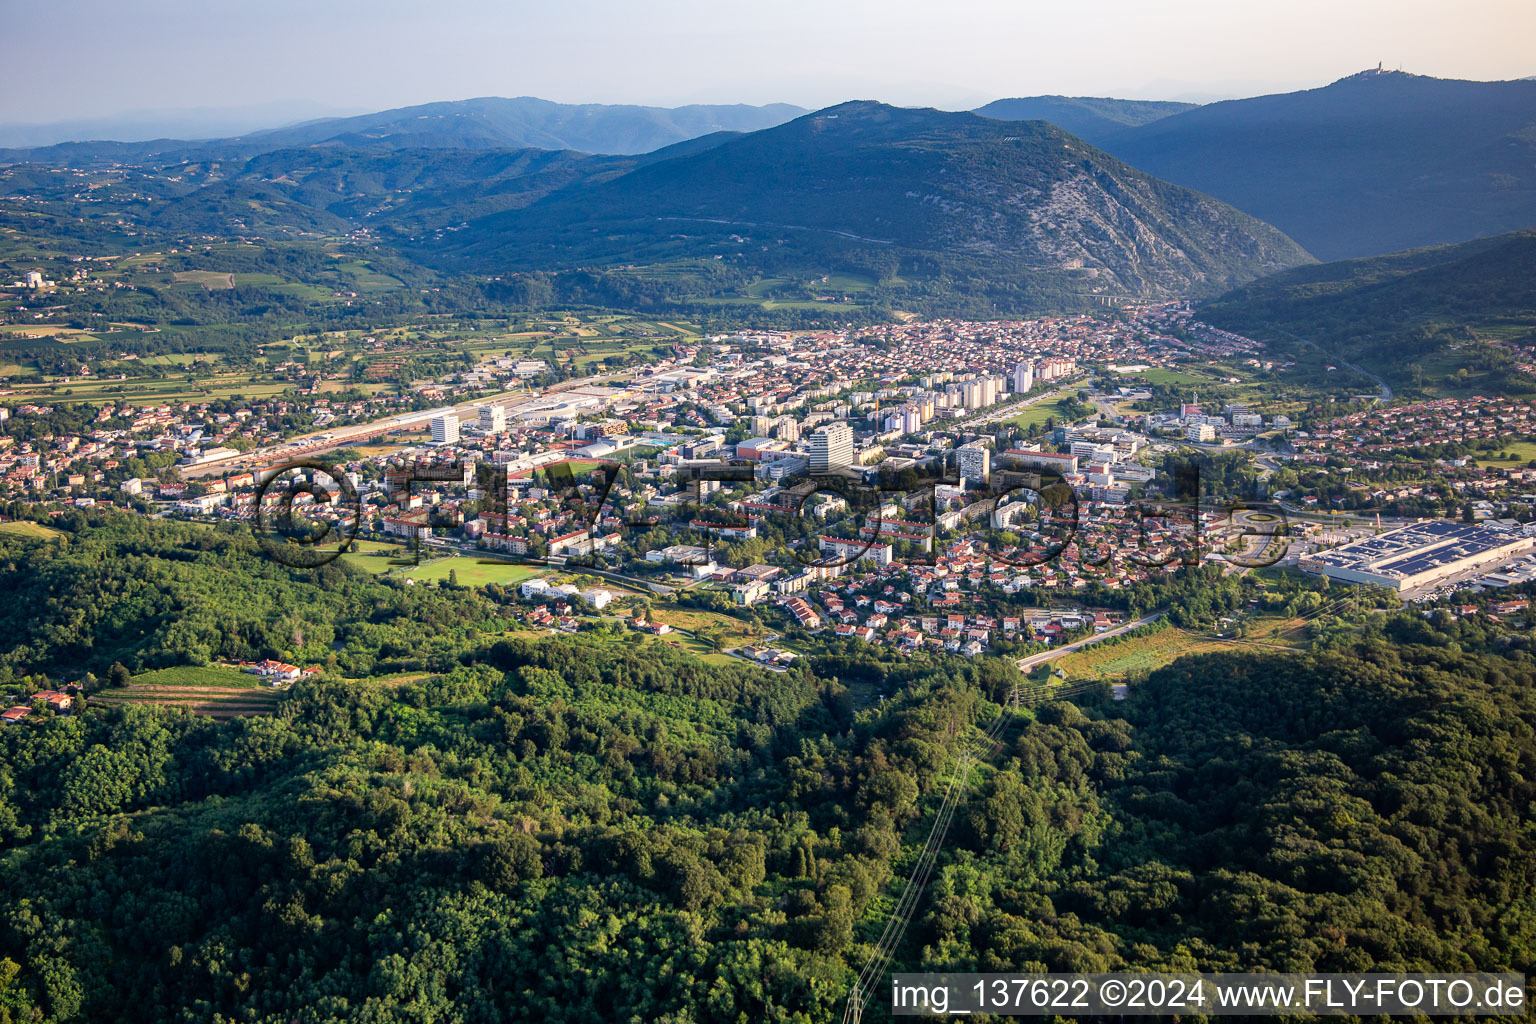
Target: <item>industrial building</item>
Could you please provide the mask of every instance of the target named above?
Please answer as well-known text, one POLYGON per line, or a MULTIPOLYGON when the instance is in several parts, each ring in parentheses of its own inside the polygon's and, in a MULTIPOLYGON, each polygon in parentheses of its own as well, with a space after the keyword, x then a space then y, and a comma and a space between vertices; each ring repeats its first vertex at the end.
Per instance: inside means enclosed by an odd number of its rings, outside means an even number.
POLYGON ((1306 556, 1299 561, 1301 569, 1345 582, 1370 584, 1402 592, 1422 590, 1465 571, 1499 563, 1536 548, 1536 538, 1482 524, 1467 524, 1444 520, 1426 520, 1329 550, 1306 556))

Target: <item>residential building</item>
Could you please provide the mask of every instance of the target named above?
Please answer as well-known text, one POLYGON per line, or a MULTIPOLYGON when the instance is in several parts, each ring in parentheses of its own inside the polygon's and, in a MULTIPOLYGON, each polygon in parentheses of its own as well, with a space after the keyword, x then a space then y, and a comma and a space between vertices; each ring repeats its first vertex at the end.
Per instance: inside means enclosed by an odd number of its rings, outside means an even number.
POLYGON ((506 412, 505 407, 487 404, 479 407, 478 414, 478 424, 481 430, 486 433, 502 433, 506 428, 506 412))
POLYGON ((967 482, 984 485, 990 477, 990 450, 979 442, 971 442, 957 449, 957 466, 960 477, 967 482))
POLYGON ((823 472, 836 467, 849 466, 854 463, 853 431, 846 423, 836 422, 818 427, 809 440, 810 468, 812 472, 823 472))
POLYGON ((1013 373, 1014 391, 1020 394, 1024 394, 1030 391, 1034 385, 1034 369, 1033 362, 1018 362, 1013 373))
POLYGON ((459 421, 457 416, 451 412, 443 415, 432 417, 430 423, 432 441, 436 444, 451 444, 459 442, 459 421))

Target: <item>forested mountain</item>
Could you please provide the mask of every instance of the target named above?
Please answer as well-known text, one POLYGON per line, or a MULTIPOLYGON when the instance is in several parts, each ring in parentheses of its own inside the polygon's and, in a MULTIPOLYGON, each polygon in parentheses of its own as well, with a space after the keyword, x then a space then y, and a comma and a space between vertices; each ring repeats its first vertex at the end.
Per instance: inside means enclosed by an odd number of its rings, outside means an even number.
POLYGON ((1099 145, 1123 129, 1147 124, 1167 116, 1196 108, 1197 104, 1171 101, 1144 101, 1094 97, 1046 96, 999 99, 974 110, 977 115, 1002 120, 1044 120, 1095 145, 1099 145))
POLYGON ((33 162, 61 166, 89 166, 102 163, 166 164, 191 161, 246 159, 265 152, 321 145, 384 151, 428 149, 541 149, 613 154, 640 154, 718 131, 752 131, 777 125, 805 112, 795 105, 696 105, 668 108, 629 105, 563 104, 531 97, 507 98, 489 97, 420 105, 345 118, 330 118, 223 139, 185 140, 165 139, 143 142, 78 141, 40 148, 0 150, 0 162, 33 162))
POLYGON ((1312 90, 1208 104, 1104 137, 1098 145, 1143 171, 1216 197, 1280 228, 1320 259, 1339 259, 1467 240, 1536 225, 1536 81, 1478 82, 1439 79, 1397 72, 1370 71, 1312 90))
POLYGON ((726 140, 704 152, 653 163, 603 184, 566 189, 524 209, 485 217, 419 249, 422 258, 449 266, 527 270, 721 256, 770 269, 785 266, 836 271, 852 265, 886 278, 944 275, 974 280, 981 290, 1044 290, 1143 297, 1176 294, 1210 294, 1255 275, 1307 261, 1307 254, 1279 232, 1205 196, 1155 180, 1043 122, 1001 122, 970 114, 895 108, 869 101, 835 106, 774 128, 726 140))
MULTIPOLYGON (((866 646, 833 646, 789 673, 706 665, 657 643, 639 647, 594 636, 551 642, 503 636, 486 596, 441 588, 409 592, 339 565, 303 572, 262 563, 244 530, 72 516, 59 542, 0 535, 0 587, 30 603, 69 579, 70 603, 19 636, 26 649, 1 671, 64 672, 127 654, 142 633, 151 659, 206 657, 208 644, 344 647, 340 663, 419 664, 429 674, 397 689, 338 679, 296 685, 274 716, 221 722, 129 705, 0 727, 0 1004, 10 1021, 225 1019, 282 1022, 532 1019, 810 1024, 835 1020, 924 836, 959 749, 998 715, 1017 673, 1001 659, 904 658, 866 646), (889 698, 862 710, 854 695, 875 686, 889 698), (207 599, 247 591, 249 602, 207 599)), ((892 970, 1532 971, 1536 885, 1536 667, 1524 642, 1495 654, 1454 619, 1372 615, 1343 647, 1314 654, 1223 654, 1182 660, 1153 674, 1124 702, 1048 703, 1023 716, 979 764, 892 970)))
MULTIPOLYGON (((997 100, 976 111, 988 119, 1049 121, 1149 175, 1214 197, 1280 229, 1310 252, 1325 259, 1357 257, 1496 234, 1536 225, 1536 80, 1476 83, 1372 70, 1317 89, 1201 105, 1079 97, 1044 96, 997 100)), ((400 155, 408 165, 420 151, 543 150, 635 155, 723 132, 757 133, 805 113, 792 105, 657 108, 613 105, 567 105, 527 97, 464 100, 330 119, 224 139, 139 142, 75 142, 28 150, 0 150, 0 163, 27 162, 70 167, 157 166, 240 163, 265 154, 327 148, 400 155)), ((931 124, 922 129, 974 142, 955 115, 881 108, 892 124, 951 117, 945 130, 931 124)), ((1089 230, 1102 235, 1144 233, 1138 211, 1102 211, 1089 230)), ((762 143, 758 155, 795 164, 790 131, 762 143)), ((918 195, 948 205, 959 200, 919 181, 918 195)), ((749 188, 773 182, 745 166, 739 170, 749 188)), ((1007 194, 1008 183, 982 180, 982 196, 1007 194)), ((847 117, 863 104, 847 104, 816 115, 847 117)), ((789 223, 757 210, 754 224, 789 223)), ((893 179, 890 187, 900 196, 913 183, 893 179)), ((1028 136, 1036 130, 1016 126, 1007 135, 1028 136)), ((839 225, 833 229, 865 235, 858 227, 839 225)), ((263 196, 255 193, 238 199, 259 204, 263 196)), ((467 212, 476 217, 488 211, 472 204, 467 212)), ((891 241, 877 230, 869 238, 891 241)))
POLYGON ((510 150, 406 150, 382 152, 344 147, 321 146, 263 154, 248 161, 233 179, 213 183, 179 201, 177 215, 187 216, 203 201, 218 203, 229 192, 260 187, 280 196, 286 202, 324 211, 350 226, 370 224, 388 225, 393 232, 411 233, 530 204, 555 191, 577 183, 600 182, 627 171, 646 158, 594 156, 575 152, 534 149, 510 150))
POLYGON ((1536 346, 1536 229, 1459 244, 1297 268, 1256 281, 1202 307, 1199 316, 1224 328, 1279 342, 1300 337, 1360 363, 1399 384, 1421 382, 1425 374, 1488 373, 1506 386, 1515 362, 1529 361, 1536 346))
POLYGON ((600 156, 569 151, 433 149, 383 151, 324 145, 262 153, 242 162, 192 161, 169 168, 115 169, 111 192, 124 197, 120 204, 78 202, 78 183, 66 172, 26 164, 0 169, 0 193, 59 203, 62 211, 113 224, 126 214, 135 228, 167 233, 254 234, 271 237, 318 231, 341 235, 362 227, 406 236, 503 210, 522 207, 567 186, 602 182, 648 163, 706 150, 739 134, 721 131, 638 156, 600 156))
POLYGON ((1309 261, 1307 254, 1278 231, 1213 199, 1146 176, 1050 124, 857 102, 754 133, 713 132, 637 156, 603 156, 550 150, 394 149, 322 144, 262 152, 234 161, 205 156, 164 167, 118 167, 92 172, 19 164, 0 170, 0 190, 28 207, 31 225, 85 238, 92 229, 141 232, 174 239, 188 235, 283 237, 362 232, 426 267, 457 277, 544 274, 536 288, 562 303, 622 305, 737 300, 756 282, 850 280, 864 303, 883 309, 974 315, 1098 306, 1108 299, 1214 295, 1263 274, 1309 261), (100 186, 83 193, 81 174, 100 186))

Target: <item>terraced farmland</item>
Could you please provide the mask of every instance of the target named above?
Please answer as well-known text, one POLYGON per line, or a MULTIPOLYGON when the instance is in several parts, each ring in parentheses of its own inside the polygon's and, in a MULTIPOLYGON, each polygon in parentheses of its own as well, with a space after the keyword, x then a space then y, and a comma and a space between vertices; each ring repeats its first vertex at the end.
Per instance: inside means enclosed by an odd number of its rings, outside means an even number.
POLYGON ((276 709, 280 693, 267 690, 236 690, 218 687, 159 687, 132 685, 93 695, 89 702, 99 705, 146 703, 175 708, 217 719, 269 714, 276 709))
POLYGON ((283 692, 262 686, 257 677, 230 668, 183 666, 140 674, 129 686, 106 690, 90 696, 92 705, 149 704, 180 709, 213 718, 223 719, 273 713, 283 692))

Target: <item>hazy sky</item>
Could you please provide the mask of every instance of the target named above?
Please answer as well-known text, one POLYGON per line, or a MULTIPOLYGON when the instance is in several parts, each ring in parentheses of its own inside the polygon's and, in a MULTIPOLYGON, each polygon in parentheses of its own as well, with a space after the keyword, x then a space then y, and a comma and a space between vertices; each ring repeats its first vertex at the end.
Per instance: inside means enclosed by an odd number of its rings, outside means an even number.
POLYGON ((746 4, 729 0, 175 0, 3 0, 0 4, 0 85, 7 123, 94 117, 128 110, 290 104, 296 109, 373 109, 485 95, 534 95, 565 102, 790 102, 814 108, 851 98, 962 109, 999 97, 1049 93, 1203 99, 1317 86, 1375 63, 1441 77, 1497 79, 1536 76, 1536 0, 1051 0, 776 0, 746 4))

